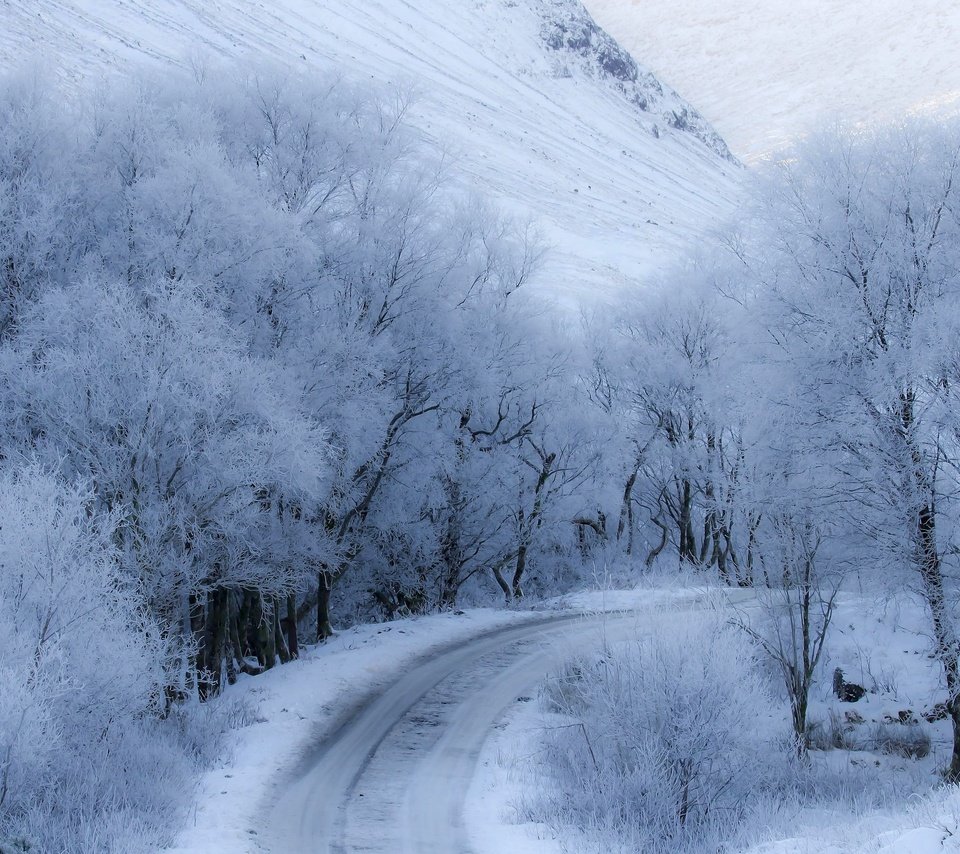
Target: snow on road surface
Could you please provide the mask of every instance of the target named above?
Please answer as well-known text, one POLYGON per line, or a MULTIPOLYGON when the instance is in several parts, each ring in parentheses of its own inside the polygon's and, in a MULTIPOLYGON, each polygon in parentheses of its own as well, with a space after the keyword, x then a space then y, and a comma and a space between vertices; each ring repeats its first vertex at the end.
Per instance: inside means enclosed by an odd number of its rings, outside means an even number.
MULTIPOLYGON (((516 703, 526 701, 561 658, 600 643, 630 638, 655 619, 650 609, 625 613, 554 615, 532 624, 501 629, 433 656, 405 672, 387 690, 349 715, 340 729, 323 741, 315 755, 307 758, 293 785, 279 789, 264 838, 266 850, 329 852, 335 854, 358 851, 416 854, 470 854, 494 851, 485 828, 474 834, 465 819, 465 807, 481 750, 498 720, 516 703)), ((671 619, 680 611, 705 607, 712 599, 696 596, 671 604, 671 619)))
POLYGON ((838 116, 857 124, 896 119, 911 111, 955 113, 960 107, 960 62, 956 61, 960 34, 960 4, 941 0, 859 0, 729 0, 720 4, 698 0, 584 0, 595 19, 667 82, 685 94, 725 137, 735 154, 748 161, 781 147, 810 128, 838 116))
POLYGON ((243 676, 217 703, 240 703, 251 723, 231 732, 224 764, 204 774, 194 800, 196 804, 175 846, 166 854, 250 854, 265 850, 259 839, 263 829, 265 808, 274 805, 279 789, 301 765, 305 757, 338 727, 344 713, 385 689, 419 659, 491 631, 544 617, 537 612, 475 609, 459 615, 445 614, 355 627, 342 631, 322 645, 302 648, 300 659, 256 677, 243 676))
POLYGON ((261 854, 265 852, 339 852, 360 850, 489 854, 499 850, 504 833, 520 845, 524 828, 502 828, 500 833, 477 832, 477 809, 467 802, 480 752, 498 721, 566 655, 600 642, 600 627, 610 634, 634 632, 654 615, 701 607, 718 596, 744 595, 739 591, 720 593, 691 589, 578 594, 564 611, 470 611, 460 616, 440 615, 348 630, 324 646, 307 651, 301 660, 254 679, 244 678, 233 691, 253 703, 258 722, 236 732, 233 759, 204 776, 196 813, 171 854, 261 854))
MULTIPOLYGON (((475 850, 462 821, 462 808, 478 752, 497 718, 525 690, 530 690, 551 666, 550 645, 590 624, 578 614, 548 618, 543 624, 503 629, 431 658, 401 676, 388 690, 350 716, 344 727, 325 741, 316 757, 308 760, 306 772, 287 791, 280 791, 267 834, 267 849, 277 852, 291 851, 346 852, 357 851, 453 854, 475 850)), ((636 617, 624 620, 632 626, 636 617)))
POLYGON ((315 0, 221 0, 215 4, 203 0, 0 0, 0 64, 10 67, 38 55, 46 66, 60 66, 70 85, 82 84, 110 69, 124 70, 141 63, 189 65, 196 57, 266 60, 300 69, 337 66, 347 76, 412 87, 418 96, 410 116, 425 134, 448 149, 465 184, 479 188, 510 213, 535 219, 552 250, 538 282, 543 291, 569 303, 607 298, 673 261, 678 250, 729 214, 741 171, 694 134, 668 125, 689 106, 640 72, 641 96, 628 86, 626 95, 601 67, 610 54, 593 52, 590 63, 566 46, 556 50, 547 43, 556 35, 578 44, 581 8, 574 0, 315 0))

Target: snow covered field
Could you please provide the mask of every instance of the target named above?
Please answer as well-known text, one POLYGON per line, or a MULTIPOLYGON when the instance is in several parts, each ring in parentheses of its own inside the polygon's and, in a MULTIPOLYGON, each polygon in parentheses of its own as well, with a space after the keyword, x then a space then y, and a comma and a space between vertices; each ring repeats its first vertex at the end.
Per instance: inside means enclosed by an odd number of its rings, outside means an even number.
MULTIPOLYGON (((477 854, 569 854, 591 844, 589 834, 579 841, 527 816, 531 795, 541 787, 536 759, 545 727, 556 725, 539 702, 535 680, 558 669, 570 656, 642 633, 701 602, 730 600, 731 614, 758 615, 752 592, 668 586, 625 590, 596 590, 570 595, 534 611, 475 610, 352 628, 291 664, 260 677, 242 679, 227 700, 243 703, 254 722, 234 732, 227 760, 202 778, 192 816, 171 854, 248 854, 301 848, 272 838, 279 827, 296 827, 295 817, 276 812, 277 805, 298 809, 297 780, 308 780, 316 752, 330 733, 355 721, 344 710, 366 710, 376 697, 417 678, 415 668, 443 658, 445 653, 468 654, 482 663, 483 678, 465 689, 456 676, 476 679, 477 673, 461 664, 454 675, 439 676, 440 700, 419 700, 409 711, 397 706, 397 720, 364 763, 342 806, 334 787, 313 784, 304 789, 322 797, 333 818, 342 813, 341 833, 366 835, 366 846, 387 845, 405 808, 426 834, 433 826, 462 834, 477 854), (481 640, 524 625, 533 629, 531 639, 490 660, 481 640), (443 745, 455 738, 454 760, 471 769, 462 792, 448 776, 436 774, 451 752, 443 745), (437 777, 444 786, 407 804, 389 796, 437 777), (579 614, 594 615, 558 631, 548 621, 579 614), (469 729, 469 720, 481 715, 497 721, 493 728, 469 729), (427 736, 412 737, 407 720, 419 721, 427 736), (463 825, 446 814, 447 800, 462 812, 463 825), (464 754, 466 732, 481 740, 464 754), (357 794, 369 802, 357 811, 357 794), (437 715, 430 727, 421 721, 437 715)), ((906 597, 886 604, 850 594, 843 601, 814 693, 811 718, 824 722, 837 717, 852 738, 869 739, 876 726, 910 709, 933 740, 931 754, 920 761, 863 748, 822 752, 814 759, 849 777, 852 792, 864 767, 882 765, 896 804, 906 803, 904 811, 865 808, 854 817, 840 809, 796 810, 755 831, 762 840, 748 854, 917 854, 960 851, 960 795, 951 791, 923 797, 912 795, 934 784, 936 771, 950 757, 948 723, 925 723, 922 717, 939 698, 937 664, 929 660, 921 607, 906 597), (830 675, 835 666, 844 666, 847 677, 868 687, 870 693, 857 704, 839 703, 831 693, 830 675)), ((410 851, 434 850, 425 836, 396 840, 410 851)), ((786 718, 786 699, 778 707, 756 712, 786 718)))
POLYGON ((598 21, 670 85, 684 93, 716 126, 737 155, 749 161, 782 146, 809 127, 827 122, 830 115, 861 123, 895 119, 914 110, 955 112, 960 106, 960 64, 956 60, 960 31, 960 4, 936 0, 864 0, 855 4, 837 0, 739 0, 719 4, 696 0, 584 0, 598 21))

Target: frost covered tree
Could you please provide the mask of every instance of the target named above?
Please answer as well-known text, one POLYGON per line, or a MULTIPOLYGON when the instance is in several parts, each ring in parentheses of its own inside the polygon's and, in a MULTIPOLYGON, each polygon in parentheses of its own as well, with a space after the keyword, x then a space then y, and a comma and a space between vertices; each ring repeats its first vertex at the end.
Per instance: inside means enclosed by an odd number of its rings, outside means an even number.
POLYGON ((154 613, 170 630, 172 647, 180 646, 184 657, 174 679, 178 694, 195 688, 201 672, 204 692, 217 688, 223 668, 232 670, 246 656, 231 643, 232 603, 220 599, 244 591, 271 618, 278 598, 305 588, 301 556, 291 553, 290 539, 278 535, 276 514, 264 505, 264 497, 309 509, 323 495, 326 445, 320 429, 296 410, 297 396, 283 393, 293 385, 276 366, 244 354, 222 320, 180 287, 153 288, 135 294, 125 284, 107 285, 88 280, 73 287, 49 292, 21 318, 16 341, 4 354, 4 380, 11 393, 4 411, 7 432, 69 478, 92 483, 98 508, 119 518, 115 535, 131 580, 143 590, 154 613))
POLYGON ((621 454, 617 535, 628 555, 634 553, 635 535, 641 534, 646 544, 645 561, 649 565, 669 548, 684 566, 717 570, 723 581, 746 581, 738 540, 735 496, 742 463, 741 411, 731 392, 729 377, 737 368, 729 356, 735 340, 727 326, 728 306, 711 281, 709 272, 694 265, 679 269, 660 292, 651 293, 645 301, 629 305, 604 339, 590 374, 591 397, 619 424, 621 454))
POLYGON ((37 72, 27 70, 19 74, 7 76, 0 88, 0 120, 4 129, 0 137, 0 292, 0 334, 9 335, 20 311, 48 281, 61 279, 75 262, 78 249, 76 226, 75 187, 70 171, 70 158, 65 117, 49 96, 49 84, 37 72))
POLYGON ((737 839, 751 806, 776 779, 776 744, 773 725, 758 711, 770 701, 753 651, 746 639, 721 619, 690 614, 683 623, 654 617, 651 631, 605 647, 600 654, 576 658, 544 687, 548 707, 563 716, 546 730, 543 748, 544 769, 554 784, 531 795, 531 818, 548 823, 560 833, 581 832, 586 826, 597 836, 597 849, 664 852, 712 850, 737 839), (709 664, 702 651, 711 650, 709 664))
POLYGON ((536 348, 537 306, 523 294, 541 253, 535 235, 452 183, 443 158, 406 121, 409 100, 403 92, 354 85, 333 75, 306 78, 286 71, 256 67, 228 82, 216 69, 165 83, 146 76, 108 88, 68 117, 54 86, 27 77, 6 84, 0 162, 2 227, 8 247, 4 366, 11 391, 4 403, 10 454, 41 453, 70 476, 90 477, 104 509, 123 508, 124 561, 134 575, 142 574, 156 611, 184 643, 177 681, 196 671, 206 692, 242 670, 255 671, 297 652, 298 632, 312 613, 319 638, 331 633, 330 594, 343 583, 346 611, 371 615, 380 609, 450 606, 466 583, 493 593, 496 574, 511 562, 517 590, 529 564, 556 544, 543 534, 562 468, 551 462, 570 444, 559 416, 568 388, 554 380, 549 402, 536 399, 560 357, 536 348), (552 442, 530 478, 534 427, 552 442), (479 440, 492 423, 496 439, 479 440))
POLYGON ((762 318, 773 344, 767 352, 782 368, 780 393, 770 395, 772 404, 790 406, 809 446, 830 462, 833 496, 843 498, 847 525, 861 536, 862 558, 895 570, 899 564, 910 567, 930 614, 936 654, 943 667, 955 737, 949 778, 960 778, 960 649, 953 615, 955 594, 947 578, 956 553, 958 433, 956 417, 956 320, 960 306, 960 226, 955 211, 960 150, 955 127, 914 124, 870 134, 842 134, 820 138, 778 165, 760 190, 750 223, 735 245, 756 288, 752 307, 762 318))
POLYGON ((114 537, 118 515, 96 513, 97 498, 87 486, 67 484, 34 462, 0 475, 0 505, 4 517, 0 535, 0 677, 4 687, 0 710, 0 839, 25 839, 37 850, 74 850, 97 851, 147 849, 162 843, 170 823, 179 821, 182 788, 190 782, 191 765, 159 724, 165 680, 165 648, 160 627, 121 565, 114 537))

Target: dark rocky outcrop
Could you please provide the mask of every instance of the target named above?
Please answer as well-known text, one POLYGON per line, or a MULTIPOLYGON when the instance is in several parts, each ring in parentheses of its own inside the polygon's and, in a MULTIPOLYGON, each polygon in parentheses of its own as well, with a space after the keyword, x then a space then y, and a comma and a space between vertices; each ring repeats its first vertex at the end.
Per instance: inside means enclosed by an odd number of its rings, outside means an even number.
MULTIPOLYGON (((698 138, 717 154, 731 161, 735 160, 724 141, 701 115, 671 90, 663 86, 654 75, 640 67, 633 57, 596 23, 578 0, 540 0, 542 16, 541 37, 548 49, 575 58, 589 73, 606 80, 635 106, 650 117, 678 131, 688 133, 698 138)), ((655 121, 650 128, 651 133, 659 137, 659 129, 655 121)))

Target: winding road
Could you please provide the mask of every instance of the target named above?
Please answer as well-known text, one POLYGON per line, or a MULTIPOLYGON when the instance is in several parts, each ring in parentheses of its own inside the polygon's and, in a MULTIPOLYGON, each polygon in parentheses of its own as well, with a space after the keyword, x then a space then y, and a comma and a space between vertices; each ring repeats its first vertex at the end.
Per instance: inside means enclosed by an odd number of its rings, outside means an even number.
MULTIPOLYGON (((598 646, 604 636, 613 642, 657 621, 654 611, 601 615, 557 614, 534 622, 502 628, 444 650, 413 666, 387 689, 352 710, 303 762, 280 793, 270 814, 262 845, 276 854, 370 852, 405 852, 409 854, 472 854, 476 850, 463 825, 463 807, 481 748, 496 723, 521 696, 531 693, 564 655, 598 646)), ((680 602, 670 613, 702 607, 702 600, 695 598, 680 602)))

